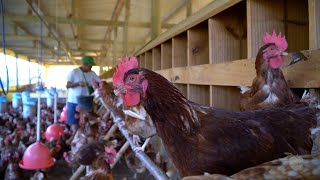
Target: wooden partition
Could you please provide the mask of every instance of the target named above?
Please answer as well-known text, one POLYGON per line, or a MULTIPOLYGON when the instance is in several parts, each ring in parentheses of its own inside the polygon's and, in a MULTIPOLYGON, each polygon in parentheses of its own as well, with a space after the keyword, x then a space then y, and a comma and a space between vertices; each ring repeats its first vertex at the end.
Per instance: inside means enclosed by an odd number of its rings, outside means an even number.
MULTIPOLYGON (((320 0, 226 0, 224 1, 214 1, 206 6, 203 10, 192 15, 184 21, 159 36, 136 53, 142 59, 145 54, 145 66, 157 69, 158 65, 150 66, 148 53, 153 53, 153 58, 160 57, 156 55, 161 45, 161 67, 157 72, 169 80, 192 101, 202 104, 237 111, 239 106, 240 85, 250 86, 255 76, 255 56, 262 45, 262 38, 265 33, 280 32, 285 35, 288 42, 288 52, 301 51, 310 59, 288 67, 290 57, 285 57, 285 63, 282 69, 290 87, 295 88, 308 88, 319 89, 320 83, 320 0)), ((319 90, 313 90, 315 97, 319 94, 319 90)))
POLYGON ((172 39, 172 53, 173 67, 183 67, 187 66, 187 33, 183 33, 177 36, 172 39))
POLYGON ((208 28, 208 22, 206 21, 192 28, 187 31, 188 45, 187 49, 188 57, 188 66, 192 66, 196 65, 207 64, 209 63, 209 55, 208 28))
POLYGON ((161 45, 161 69, 167 69, 172 68, 172 41, 171 39, 167 41, 162 44, 161 45))
POLYGON ((152 70, 155 71, 160 70, 161 68, 161 48, 162 47, 158 46, 157 47, 152 49, 152 67, 153 65, 152 70))
POLYGON ((174 85, 181 91, 183 95, 187 97, 188 96, 187 91, 187 84, 179 84, 175 83, 174 85))
POLYGON ((139 66, 139 67, 144 68, 145 68, 145 54, 141 54, 141 56, 140 54, 138 58, 139 66))
POLYGON ((267 1, 257 0, 248 0, 247 3, 248 25, 248 53, 249 57, 255 57, 259 49, 262 45, 262 40, 263 35, 267 32, 272 33, 273 29, 277 32, 282 32, 283 35, 285 35, 288 42, 288 51, 298 51, 308 49, 308 42, 309 38, 308 28, 309 30, 308 21, 308 0, 271 0, 267 1))
POLYGON ((204 85, 195 85, 189 84, 188 87, 188 99, 194 102, 196 102, 200 104, 209 106, 210 104, 210 86, 204 85))
POLYGON ((145 53, 145 68, 150 69, 148 70, 152 70, 152 50, 148 51, 145 53))
MULTIPOLYGON (((247 2, 243 1, 224 11, 223 11, 209 19, 209 43, 210 63, 213 64, 225 63, 240 59, 247 59, 247 34, 246 11, 246 3, 247 2)), ((210 103, 211 105, 216 107, 223 108, 236 111, 239 110, 239 88, 232 86, 210 86, 210 96, 211 94, 210 103)))

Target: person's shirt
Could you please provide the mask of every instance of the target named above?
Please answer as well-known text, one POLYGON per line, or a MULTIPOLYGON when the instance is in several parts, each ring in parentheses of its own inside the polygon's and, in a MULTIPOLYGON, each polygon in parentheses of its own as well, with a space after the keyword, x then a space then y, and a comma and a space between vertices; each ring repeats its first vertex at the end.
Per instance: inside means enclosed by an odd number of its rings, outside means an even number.
MULTIPOLYGON (((81 82, 86 82, 88 86, 92 86, 92 81, 94 80, 98 82, 100 82, 100 80, 99 78, 94 71, 84 72, 79 67, 74 69, 68 74, 67 79, 68 82, 77 83, 81 82)), ((68 95, 67 102, 76 103, 77 105, 77 97, 82 95, 84 96, 89 95, 88 88, 89 87, 75 86, 77 87, 69 88, 68 89, 68 95)))

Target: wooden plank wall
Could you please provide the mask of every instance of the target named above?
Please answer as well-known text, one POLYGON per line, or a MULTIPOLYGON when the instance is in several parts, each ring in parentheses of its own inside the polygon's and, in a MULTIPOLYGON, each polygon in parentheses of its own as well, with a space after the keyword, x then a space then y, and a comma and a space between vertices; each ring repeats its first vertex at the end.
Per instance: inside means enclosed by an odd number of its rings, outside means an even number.
POLYGON ((161 48, 162 47, 158 46, 157 47, 152 49, 152 70, 155 71, 160 70, 161 68, 161 48))
MULTIPOLYGON (((309 19, 309 49, 316 49, 320 48, 320 1, 318 0, 308 0, 309 19)), ((319 88, 317 89, 312 89, 311 91, 311 95, 315 97, 317 97, 319 103, 320 101, 320 90, 319 88)))
MULTIPOLYGON (((235 111, 239 110, 239 91, 238 86, 243 85, 250 86, 255 75, 254 61, 257 53, 262 44, 262 37, 267 32, 272 33, 272 31, 281 32, 286 36, 289 46, 287 51, 302 51, 310 57, 309 61, 302 62, 286 68, 287 58, 283 69, 285 76, 290 86, 296 88, 320 88, 320 40, 320 0, 248 0, 238 2, 226 9, 221 8, 215 15, 188 28, 179 34, 173 33, 171 39, 162 41, 158 39, 154 42, 161 42, 154 47, 144 52, 140 53, 139 57, 140 67, 144 67, 155 70, 169 80, 191 100, 198 103, 228 109, 235 111), (159 64, 157 61, 161 61, 161 68, 158 70, 159 64), (159 56, 159 48, 161 52, 159 56)), ((317 90, 313 90, 314 94, 320 93, 317 90)))

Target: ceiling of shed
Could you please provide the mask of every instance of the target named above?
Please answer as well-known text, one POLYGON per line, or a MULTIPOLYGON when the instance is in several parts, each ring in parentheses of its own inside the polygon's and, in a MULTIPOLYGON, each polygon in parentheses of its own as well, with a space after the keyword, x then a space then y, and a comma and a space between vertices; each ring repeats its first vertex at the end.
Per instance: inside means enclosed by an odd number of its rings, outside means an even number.
POLYGON ((63 63, 70 64, 78 63, 82 55, 90 55, 94 56, 97 62, 102 65, 114 65, 117 58, 127 54, 131 54, 140 48, 146 43, 151 40, 152 34, 152 18, 157 15, 151 9, 153 3, 157 4, 161 26, 160 34, 187 18, 191 14, 196 12, 214 0, 89 0, 4 0, 4 19, 6 47, 13 50, 18 54, 27 55, 29 58, 40 59, 40 46, 43 50, 42 62, 49 64, 59 64, 63 63), (41 34, 41 23, 42 21, 42 35, 41 34))

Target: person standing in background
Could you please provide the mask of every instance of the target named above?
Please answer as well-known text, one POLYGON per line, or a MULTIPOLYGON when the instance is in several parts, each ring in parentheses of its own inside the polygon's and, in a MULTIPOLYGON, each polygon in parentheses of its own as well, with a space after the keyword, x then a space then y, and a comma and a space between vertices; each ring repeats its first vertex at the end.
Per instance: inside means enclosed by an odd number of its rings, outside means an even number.
POLYGON ((92 85, 93 80, 99 82, 100 82, 100 79, 95 72, 91 70, 92 66, 96 65, 93 58, 90 56, 84 56, 82 59, 82 66, 79 67, 74 69, 68 74, 67 79, 67 84, 66 86, 68 90, 67 105, 67 124, 71 125, 71 126, 73 130, 77 129, 78 122, 79 120, 74 116, 77 114, 76 109, 77 104, 78 106, 78 99, 77 101, 78 96, 89 96, 94 91, 92 85))

